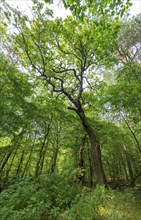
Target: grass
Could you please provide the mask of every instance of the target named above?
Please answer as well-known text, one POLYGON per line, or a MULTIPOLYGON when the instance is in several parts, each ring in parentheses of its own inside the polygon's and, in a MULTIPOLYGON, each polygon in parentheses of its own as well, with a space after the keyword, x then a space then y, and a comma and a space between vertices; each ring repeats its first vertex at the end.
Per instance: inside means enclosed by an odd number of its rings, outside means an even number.
POLYGON ((98 190, 98 188, 93 190, 89 195, 86 195, 81 198, 79 202, 70 209, 63 213, 61 218, 59 219, 68 220, 119 220, 140 220, 141 218, 141 198, 139 195, 135 195, 133 194, 131 189, 127 189, 127 190, 121 192, 113 190, 106 190, 100 187, 98 190))
POLYGON ((103 220, 137 220, 141 219, 141 211, 140 207, 141 204, 140 199, 139 201, 137 197, 132 194, 131 189, 123 192, 110 192, 109 195, 109 200, 105 201, 105 203, 100 206, 99 209, 99 213, 103 220))

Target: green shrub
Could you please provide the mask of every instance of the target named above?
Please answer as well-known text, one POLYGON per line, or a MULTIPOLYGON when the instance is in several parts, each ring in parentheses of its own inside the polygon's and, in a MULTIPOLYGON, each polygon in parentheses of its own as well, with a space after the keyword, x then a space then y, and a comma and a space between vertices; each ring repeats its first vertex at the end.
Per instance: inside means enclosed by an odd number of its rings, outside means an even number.
POLYGON ((6 190, 3 191, 0 195, 0 219, 3 220, 34 220, 39 220, 41 215, 46 215, 50 216, 50 219, 54 219, 59 213, 70 207, 74 204, 75 200, 81 191, 81 187, 75 183, 75 184, 59 175, 55 174, 47 177, 46 176, 42 176, 38 179, 35 180, 31 179, 22 180, 22 181, 18 183, 13 185, 6 190))

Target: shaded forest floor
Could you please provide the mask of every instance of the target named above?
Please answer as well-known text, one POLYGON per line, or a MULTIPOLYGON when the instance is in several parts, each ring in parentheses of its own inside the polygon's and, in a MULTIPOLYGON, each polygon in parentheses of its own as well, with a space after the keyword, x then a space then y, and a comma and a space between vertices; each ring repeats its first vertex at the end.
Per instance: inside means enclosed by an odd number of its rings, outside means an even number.
POLYGON ((20 181, 10 186, 4 190, 0 194, 0 219, 3 220, 137 220, 141 219, 141 187, 128 188, 123 191, 108 189, 106 189, 102 186, 98 186, 93 189, 87 187, 83 187, 77 183, 75 183, 56 175, 53 175, 47 179, 43 177, 37 180, 30 178, 20 181))

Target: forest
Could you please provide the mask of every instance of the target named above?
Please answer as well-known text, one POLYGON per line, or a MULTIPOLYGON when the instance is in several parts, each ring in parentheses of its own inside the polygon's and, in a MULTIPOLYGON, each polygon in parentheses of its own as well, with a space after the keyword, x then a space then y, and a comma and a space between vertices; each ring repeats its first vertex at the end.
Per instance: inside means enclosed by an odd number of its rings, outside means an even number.
POLYGON ((1 0, 0 28, 1 43, 0 62, 0 220, 137 220, 141 219, 141 90, 141 13, 134 16, 129 15, 129 10, 132 5, 131 0, 40 0, 34 0, 30 9, 30 14, 12 6, 9 1, 1 0), (62 11, 69 10, 69 14, 64 17, 56 17, 52 5, 58 1, 58 6, 62 11))

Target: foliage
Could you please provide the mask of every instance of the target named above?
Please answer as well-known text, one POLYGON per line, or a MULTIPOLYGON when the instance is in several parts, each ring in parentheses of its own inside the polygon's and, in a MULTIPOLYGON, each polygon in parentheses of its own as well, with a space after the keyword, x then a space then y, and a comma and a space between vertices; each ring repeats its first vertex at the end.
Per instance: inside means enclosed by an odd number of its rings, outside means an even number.
POLYGON ((6 190, 3 191, 0 195, 0 207, 1 205, 0 214, 0 219, 6 220, 15 219, 19 219, 23 220, 28 219, 34 219, 38 220, 43 215, 50 216, 50 219, 54 219, 59 213, 68 208, 72 206, 73 203, 76 203, 75 199, 79 199, 76 197, 80 194, 81 190, 81 186, 70 181, 73 181, 65 178, 65 176, 59 176, 55 174, 48 177, 42 176, 36 180, 33 178, 28 178, 20 181, 11 186, 6 190))
POLYGON ((120 43, 124 50, 125 49, 131 49, 132 53, 135 53, 136 51, 136 58, 137 56, 140 60, 140 47, 141 39, 140 41, 141 27, 141 13, 129 19, 124 21, 122 26, 122 30, 120 31, 119 38, 120 43))
MULTIPOLYGON (((1 99, 0 105, 1 129, 0 127, 2 133, 14 134, 14 133, 18 132, 19 129, 21 124, 25 123, 25 118, 24 116, 27 112, 29 110, 29 106, 27 106, 27 98, 32 95, 32 89, 31 85, 28 81, 28 75, 24 74, 17 70, 16 66, 10 64, 9 60, 7 59, 1 54, 0 57, 0 73, 1 77, 0 86, 1 91, 0 96, 0 101, 1 99)), ((33 107, 31 106, 30 106, 31 109, 33 107)))
POLYGON ((138 220, 141 214, 140 207, 140 199, 137 199, 130 190, 126 190, 123 192, 114 191, 110 189, 106 189, 101 186, 97 186, 94 190, 86 187, 81 188, 79 184, 71 181, 67 178, 65 182, 65 176, 54 175, 47 178, 41 177, 37 180, 30 178, 23 180, 3 191, 0 196, 0 218, 3 220, 8 220, 12 219, 16 220, 37 219, 35 220, 44 219, 58 219, 67 220, 84 219, 89 220, 93 219, 122 220, 133 219, 138 220))
MULTIPOLYGON (((130 5, 130 1, 101 0, 99 5, 97 1, 81 1, 63 0, 64 7, 69 9, 71 13, 65 19, 53 17, 53 11, 42 1, 33 0, 32 17, 26 15, 3 1, 2 6, 2 21, 0 28, 2 35, 2 46, 3 52, 0 56, 0 73, 1 77, 0 86, 0 115, 1 121, 0 130, 1 134, 0 141, 0 191, 0 219, 5 220, 28 220, 61 219, 67 220, 84 219, 115 220, 140 219, 140 198, 136 195, 136 191, 140 193, 141 164, 140 129, 141 99, 140 75, 141 71, 140 60, 141 49, 140 44, 140 15, 125 22, 123 15, 130 5), (119 190, 125 189, 128 186, 135 187, 121 192, 119 190), (116 190, 108 189, 109 185, 116 190), (8 29, 12 27, 12 32, 8 29)), ((44 2, 52 4, 53 0, 44 2)))

